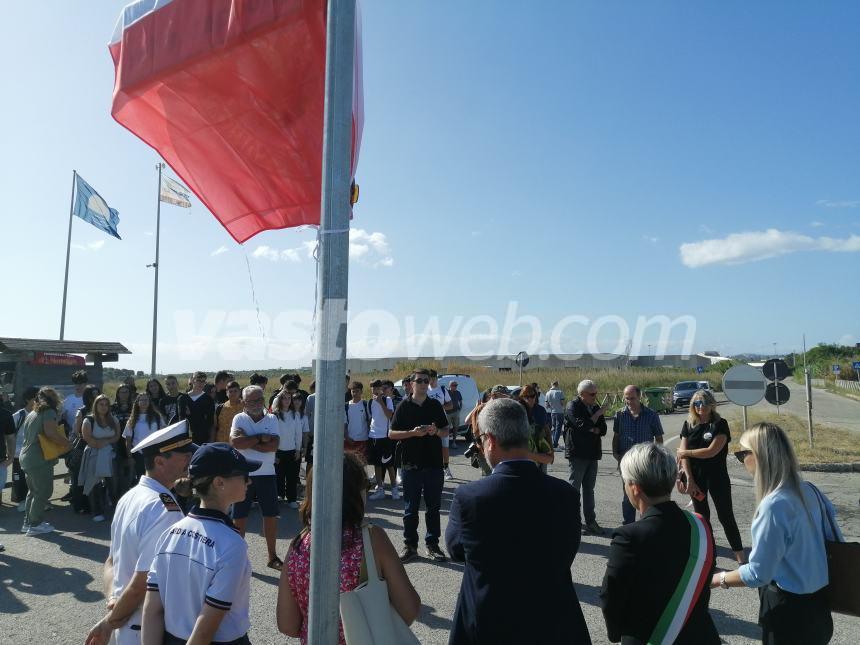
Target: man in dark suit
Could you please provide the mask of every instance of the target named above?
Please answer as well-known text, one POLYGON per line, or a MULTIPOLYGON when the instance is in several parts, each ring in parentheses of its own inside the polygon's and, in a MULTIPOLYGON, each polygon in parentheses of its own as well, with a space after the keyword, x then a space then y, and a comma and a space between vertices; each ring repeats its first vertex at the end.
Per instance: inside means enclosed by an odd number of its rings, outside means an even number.
POLYGON ((670 498, 677 474, 676 458, 661 445, 641 442, 626 452, 620 464, 625 491, 631 503, 641 514, 641 520, 620 527, 614 533, 600 598, 609 640, 631 645, 649 642, 682 645, 719 645, 720 639, 708 611, 710 574, 714 561, 709 523, 680 509, 670 498), (694 538, 703 547, 691 558, 691 542, 694 538), (685 603, 686 595, 674 595, 679 587, 693 592, 685 603))
POLYGON ((543 474, 528 456, 529 427, 525 410, 518 402, 508 399, 489 401, 479 414, 480 443, 493 472, 489 477, 458 487, 451 507, 446 535, 447 548, 453 560, 466 562, 449 644, 522 645, 576 645, 591 642, 571 577, 571 566, 581 541, 578 492, 564 481, 543 474))

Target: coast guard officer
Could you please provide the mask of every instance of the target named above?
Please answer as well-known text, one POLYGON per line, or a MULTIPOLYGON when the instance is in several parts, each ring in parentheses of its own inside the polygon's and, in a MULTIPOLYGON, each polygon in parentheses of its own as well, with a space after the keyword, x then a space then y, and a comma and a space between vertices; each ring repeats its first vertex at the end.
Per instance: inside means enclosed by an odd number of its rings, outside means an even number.
POLYGON ((193 452, 199 447, 191 441, 186 421, 184 420, 153 433, 137 445, 131 452, 143 454, 146 473, 135 486, 122 497, 117 505, 111 528, 111 545, 109 555, 105 563, 103 576, 108 600, 108 614, 93 627, 86 640, 86 645, 101 645, 109 641, 117 645, 139 645, 141 633, 141 612, 146 590, 146 577, 155 553, 156 542, 164 531, 182 518, 183 514, 171 489, 177 479, 187 476, 189 461, 193 452))
POLYGON ((248 459, 227 443, 210 443, 200 448, 191 459, 189 473, 195 493, 200 497, 200 504, 191 509, 186 517, 168 529, 158 540, 147 581, 147 591, 143 613, 142 644, 147 645, 179 645, 188 642, 218 645, 250 645, 247 634, 250 627, 249 611, 251 570, 247 544, 227 514, 231 505, 245 499, 250 473, 259 469, 261 462, 248 459))

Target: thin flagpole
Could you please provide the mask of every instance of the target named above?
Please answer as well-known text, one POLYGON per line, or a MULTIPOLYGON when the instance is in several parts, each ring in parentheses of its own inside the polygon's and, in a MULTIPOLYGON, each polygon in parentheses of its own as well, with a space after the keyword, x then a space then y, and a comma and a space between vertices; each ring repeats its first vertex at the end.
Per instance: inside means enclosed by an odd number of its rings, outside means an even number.
POLYGON ((69 223, 68 227, 67 248, 65 267, 64 287, 63 292, 61 316, 61 321, 59 337, 60 341, 64 339, 65 320, 66 312, 68 283, 70 259, 70 247, 72 230, 74 203, 74 199, 76 183, 76 170, 73 169, 73 176, 70 202, 69 223))
POLYGON ((160 215, 162 172, 165 164, 162 163, 157 164, 158 174, 157 211, 155 250, 154 275, 154 289, 152 338, 151 361, 151 378, 156 377, 157 337, 158 287, 159 270, 160 232, 160 215))
POLYGON ((328 0, 322 182, 322 203, 320 229, 318 277, 320 298, 316 311, 316 336, 317 340, 315 430, 312 501, 315 508, 325 511, 312 513, 308 637, 308 643, 326 644, 338 642, 339 565, 340 561, 343 464, 343 388, 346 363, 346 311, 348 284, 348 242, 350 207, 350 165, 356 0, 328 0))

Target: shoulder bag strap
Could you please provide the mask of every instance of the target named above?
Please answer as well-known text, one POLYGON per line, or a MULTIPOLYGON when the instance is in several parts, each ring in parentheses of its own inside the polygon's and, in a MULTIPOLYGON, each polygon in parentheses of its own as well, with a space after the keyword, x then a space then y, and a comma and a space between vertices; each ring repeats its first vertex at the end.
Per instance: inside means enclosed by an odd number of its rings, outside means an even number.
POLYGON ((810 482, 804 482, 813 490, 816 495, 822 515, 822 529, 825 541, 838 541, 838 536, 839 534, 834 524, 834 522, 823 499, 823 495, 817 487, 810 482), (830 526, 832 540, 827 540, 827 532, 825 524, 825 517, 830 526))
POLYGON ((361 583, 366 580, 369 585, 386 584, 379 577, 375 561, 369 529, 372 524, 366 523, 361 526, 363 545, 362 572, 360 576, 361 583))

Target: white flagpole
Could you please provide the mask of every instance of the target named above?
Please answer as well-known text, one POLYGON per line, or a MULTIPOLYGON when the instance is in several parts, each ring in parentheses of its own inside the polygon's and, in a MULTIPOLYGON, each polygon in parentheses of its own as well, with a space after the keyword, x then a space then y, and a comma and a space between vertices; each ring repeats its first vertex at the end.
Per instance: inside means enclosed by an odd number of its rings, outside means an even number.
POLYGON ((342 528, 343 392, 346 361, 346 310, 348 290, 348 241, 349 237, 351 141, 356 0, 328 0, 321 210, 318 276, 321 299, 317 305, 317 340, 315 438, 312 491, 314 512, 311 519, 311 546, 308 642, 318 644, 336 643, 338 638, 339 614, 339 578, 342 528))
POLYGON ((153 325, 152 330, 151 367, 151 378, 155 378, 156 372, 157 340, 157 322, 158 300, 159 261, 160 239, 160 214, 162 171, 164 167, 163 163, 157 163, 158 175, 157 210, 155 250, 155 263, 149 266, 154 267, 153 325))
POLYGON ((64 340, 65 317, 66 313, 67 295, 70 258, 70 248, 72 229, 75 190, 76 184, 76 170, 73 169, 73 177, 70 201, 70 207, 66 257, 64 282, 59 339, 64 340))

